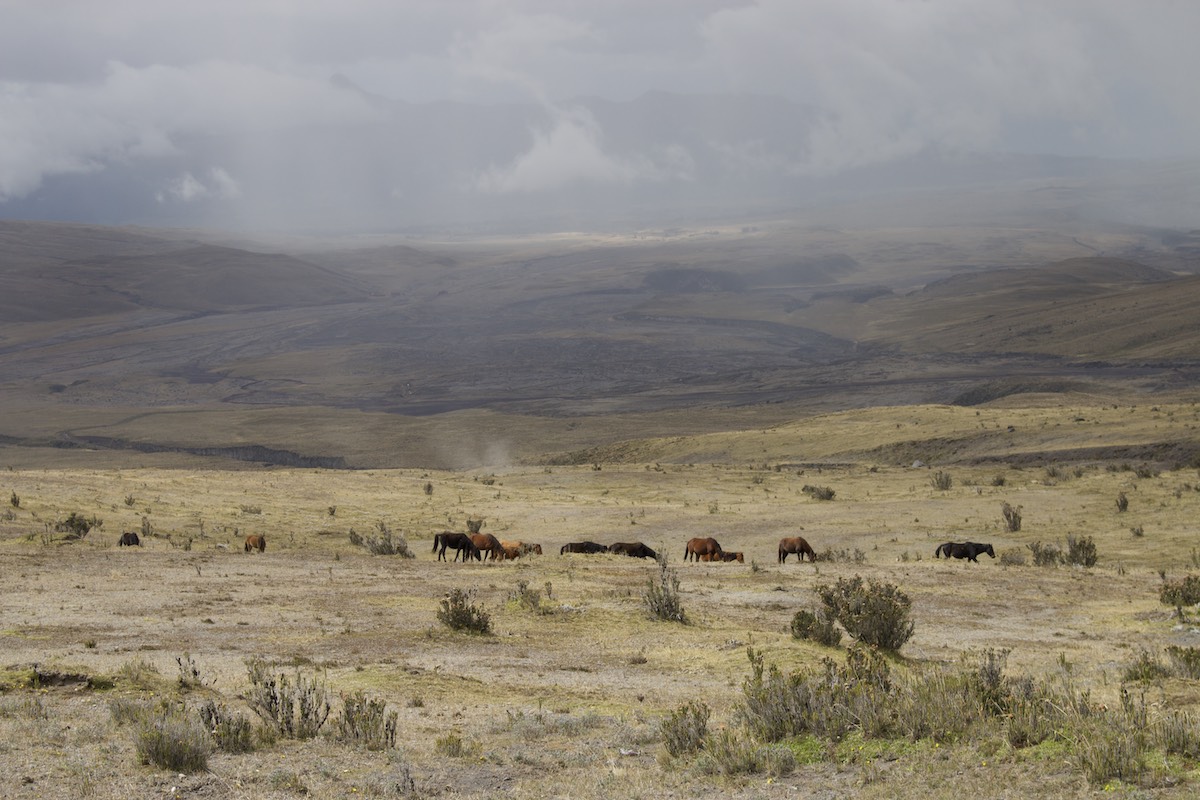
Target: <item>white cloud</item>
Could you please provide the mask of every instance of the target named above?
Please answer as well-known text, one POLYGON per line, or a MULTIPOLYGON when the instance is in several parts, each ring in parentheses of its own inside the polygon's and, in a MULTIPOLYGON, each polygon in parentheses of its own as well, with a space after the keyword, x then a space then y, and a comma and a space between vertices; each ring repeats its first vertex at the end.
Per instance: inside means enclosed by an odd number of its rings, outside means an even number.
POLYGON ((188 202, 205 199, 231 199, 240 196, 241 192, 237 183, 227 171, 217 166, 207 171, 207 183, 203 182, 187 171, 168 182, 167 188, 155 194, 158 203, 177 202, 188 202))
MULTIPOLYGON (((557 111, 552 128, 548 131, 535 131, 533 147, 507 166, 491 168, 477 178, 476 187, 481 191, 491 193, 533 192, 557 189, 575 183, 612 184, 628 185, 640 179, 656 179, 662 177, 662 171, 645 158, 632 159, 619 157, 603 152, 599 127, 585 110, 557 111)), ((673 161, 686 163, 685 154, 672 152, 673 161)))

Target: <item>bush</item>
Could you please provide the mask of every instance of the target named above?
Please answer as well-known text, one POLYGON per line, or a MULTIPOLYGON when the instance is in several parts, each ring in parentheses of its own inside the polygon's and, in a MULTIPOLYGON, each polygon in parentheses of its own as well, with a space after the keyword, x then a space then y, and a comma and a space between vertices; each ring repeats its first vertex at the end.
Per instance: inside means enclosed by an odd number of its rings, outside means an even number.
POLYGON ((315 679, 306 677, 297 672, 292 680, 284 674, 273 675, 261 661, 253 661, 247 667, 252 688, 247 699, 254 711, 277 733, 287 738, 306 739, 314 737, 325 723, 330 712, 330 705, 325 687, 316 683, 315 679))
POLYGON ((936 489, 942 491, 947 491, 952 487, 953 483, 952 477, 949 474, 942 471, 938 471, 931 476, 930 481, 932 486, 936 489))
POLYGON ((698 751, 703 746, 708 733, 707 726, 711 712, 710 708, 701 701, 685 703, 662 719, 659 725, 659 730, 665 749, 670 756, 675 758, 698 751))
POLYGON ((841 631, 836 627, 835 622, 827 609, 823 609, 819 615, 806 610, 797 611, 791 622, 791 632, 793 637, 797 639, 812 641, 828 647, 835 647, 841 642, 841 631))
POLYGON ((1023 566, 1027 563, 1025 557, 1021 551, 1010 549, 1001 552, 999 559, 1001 564, 1005 566, 1023 566))
POLYGON ((252 752, 255 748, 255 739, 251 721, 242 714, 232 713, 223 705, 218 704, 210 699, 201 706, 198 713, 202 723, 211 736, 216 745, 221 751, 235 754, 252 752))
POLYGON ((1072 535, 1067 535, 1067 551, 1064 557, 1065 563, 1091 567, 1095 565, 1098 559, 1097 548, 1091 536, 1085 536, 1077 538, 1072 535))
POLYGON ((1006 529, 1010 532, 1017 532, 1021 531, 1022 519, 1019 506, 1015 508, 1005 501, 1002 505, 1002 514, 1005 521, 1006 529))
POLYGON ((176 711, 172 710, 144 716, 134 722, 134 742, 136 752, 141 763, 149 764, 178 773, 192 773, 206 771, 212 744, 207 733, 195 720, 176 711))
POLYGON ((836 492, 830 487, 821 487, 809 485, 803 485, 802 491, 814 499, 822 501, 830 501, 834 499, 836 492))
POLYGON ((1061 550, 1058 546, 1051 544, 1046 544, 1039 541, 1026 545, 1032 554, 1033 563, 1037 566, 1056 566, 1064 561, 1064 557, 1061 550))
POLYGON ((553 609, 542 604, 542 589, 531 588, 526 580, 518 580, 515 589, 510 592, 508 598, 508 602, 521 609, 544 615, 553 613, 553 609))
POLYGON ((1122 674, 1122 680, 1129 682, 1149 682, 1170 676, 1170 670, 1155 656, 1143 647, 1134 663, 1125 668, 1122 674))
POLYGON ((1118 512, 1126 512, 1128 508, 1128 499, 1125 493, 1122 491, 1117 495, 1116 503, 1118 512))
POLYGON ((1163 582, 1160 587, 1160 602, 1165 605, 1173 606, 1182 613, 1182 607, 1195 605, 1200 602, 1200 576, 1189 575, 1179 580, 1163 582))
POLYGON ((860 641, 887 650, 897 651, 913 635, 914 625, 910 620, 911 600, 893 584, 870 581, 866 583, 857 575, 851 579, 841 578, 834 586, 820 585, 814 589, 823 604, 826 614, 839 622, 850 635, 860 641))
POLYGON ((359 691, 353 694, 342 695, 343 707, 337 722, 338 737, 341 741, 359 744, 370 750, 382 750, 394 747, 396 737, 398 712, 386 712, 386 702, 378 699, 368 699, 363 691, 359 691))
POLYGON ((65 520, 61 520, 55 523, 55 530, 59 532, 65 532, 67 540, 78 540, 84 538, 92 528, 99 528, 103 526, 103 521, 94 516, 89 519, 73 511, 65 520))
POLYGON ((375 555, 399 555, 405 558, 415 558, 415 554, 410 549, 405 537, 401 534, 392 534, 385 521, 381 520, 377 524, 378 536, 372 535, 365 538, 352 529, 349 532, 349 540, 353 545, 363 547, 375 555))
POLYGON ((675 571, 668 568, 668 562, 665 550, 660 550, 656 557, 659 568, 657 576, 649 580, 643 599, 647 608, 654 617, 661 620, 686 623, 686 615, 683 608, 679 592, 680 581, 675 571))
POLYGON ((491 624, 490 615, 473 603, 474 590, 465 591, 454 587, 440 602, 440 607, 437 613, 438 620, 451 629, 481 634, 491 633, 491 624))
POLYGON ((1174 674, 1184 678, 1195 680, 1200 679, 1200 649, 1193 647, 1183 647, 1172 645, 1165 649, 1174 674))
POLYGON ((10 505, 14 508, 19 508, 21 502, 19 497, 15 491, 12 491, 10 498, 10 505))

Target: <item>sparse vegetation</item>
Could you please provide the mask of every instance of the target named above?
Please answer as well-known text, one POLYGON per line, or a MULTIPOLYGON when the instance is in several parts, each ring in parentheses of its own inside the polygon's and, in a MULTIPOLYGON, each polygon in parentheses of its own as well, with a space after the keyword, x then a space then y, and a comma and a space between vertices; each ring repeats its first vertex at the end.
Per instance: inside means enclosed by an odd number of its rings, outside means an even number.
POLYGON ((286 738, 309 739, 316 736, 328 718, 331 709, 326 688, 312 677, 296 671, 290 679, 284 672, 273 673, 264 662, 255 660, 248 663, 248 675, 251 687, 246 698, 251 707, 274 732, 286 738))
POLYGON ((1117 494, 1116 504, 1118 512, 1121 513, 1126 512, 1128 509, 1129 502, 1125 492, 1122 491, 1117 494))
POLYGON ((943 471, 939 470, 932 475, 930 479, 931 486, 940 491, 947 491, 953 487, 953 480, 951 475, 943 471))
POLYGON ((394 534, 384 520, 379 520, 376 525, 376 534, 364 537, 351 528, 348 535, 349 540, 353 545, 364 548, 374 555, 398 555, 405 558, 415 558, 415 554, 410 549, 407 540, 403 535, 398 533, 394 534))
POLYGON ((474 603, 474 590, 465 591, 454 587, 440 602, 440 607, 436 615, 440 622, 453 630, 462 631, 478 634, 490 634, 492 629, 490 616, 485 610, 474 603))
POLYGON ((1063 558, 1067 564, 1091 567, 1097 563, 1098 559, 1097 548, 1092 537, 1067 535, 1067 550, 1063 558))
POLYGON ((134 744, 138 758, 144 764, 150 764, 176 773, 193 773, 207 770, 212 745, 208 734, 197 720, 175 709, 161 709, 134 715, 132 720, 134 744))
POLYGON ((649 579, 643 598, 644 604, 653 617, 661 620, 686 623, 686 615, 682 605, 679 588, 680 580, 675 570, 668 567, 668 560, 665 550, 659 550, 656 557, 658 568, 656 576, 649 579))
POLYGON ((802 488, 802 492, 816 500, 823 501, 832 501, 837 493, 831 487, 825 486, 815 486, 806 484, 802 488))
POLYGON ((1002 503, 1002 513, 1005 523, 1005 528, 1010 532, 1018 532, 1021 530, 1022 522, 1021 508, 1012 506, 1007 502, 1002 503))
POLYGON ((664 748, 669 755, 676 758, 697 752, 702 748, 708 735, 708 722, 712 712, 707 704, 701 701, 693 701, 684 704, 670 713, 660 722, 659 729, 664 748))
POLYGON ((68 517, 55 523, 54 527, 57 532, 65 533, 68 540, 81 540, 94 528, 99 528, 103 526, 103 521, 95 516, 89 518, 76 512, 71 512, 68 517))
POLYGON ((12 491, 10 498, 10 506, 15 509, 20 507, 21 501, 19 497, 15 491, 12 491))
POLYGON ((358 745, 370 750, 381 750, 394 748, 396 739, 398 712, 387 710, 385 701, 375 698, 368 698, 364 692, 359 691, 354 693, 342 695, 342 709, 336 724, 337 736, 340 740, 358 745))

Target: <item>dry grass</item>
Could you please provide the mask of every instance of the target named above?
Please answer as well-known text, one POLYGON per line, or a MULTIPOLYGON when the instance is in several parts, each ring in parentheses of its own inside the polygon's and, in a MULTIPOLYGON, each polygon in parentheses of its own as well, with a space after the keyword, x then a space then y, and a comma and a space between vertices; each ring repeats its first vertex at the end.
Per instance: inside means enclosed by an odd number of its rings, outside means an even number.
MULTIPOLYGON (((894 668, 949 665, 985 648, 1009 648, 1008 675, 1049 675, 1068 662, 1079 685, 1115 708, 1122 674, 1142 653, 1198 644, 1158 600, 1160 572, 1177 579, 1189 572, 1200 477, 1192 467, 1145 477, 1097 462, 1048 481, 1045 468, 954 465, 949 490, 932 488, 928 469, 867 462, 844 466, 792 467, 801 433, 777 430, 774 447, 793 448, 789 459, 740 458, 771 432, 728 438, 727 464, 648 462, 571 467, 512 467, 484 472, 146 469, 14 469, 0 474, 0 496, 22 498, 11 519, 0 519, 0 687, 0 770, 43 796, 129 797, 167 793, 174 784, 193 797, 340 796, 394 796, 410 775, 419 794, 452 796, 573 797, 784 797, 827 790, 866 797, 996 796, 997 789, 1043 796, 1079 796, 1086 778, 1048 745, 1016 751, 999 739, 948 744, 860 742, 864 751, 789 745, 802 767, 778 778, 712 774, 680 763, 659 764, 659 720, 687 702, 707 703, 712 731, 731 728, 751 645, 784 670, 813 667, 831 650, 792 638, 789 626, 796 611, 816 606, 812 586, 855 576, 894 583, 911 598, 915 631, 894 668), (396 748, 377 753, 322 735, 306 742, 279 740, 243 754, 213 752, 208 771, 185 779, 139 764, 132 741, 112 720, 107 699, 168 697, 194 713, 210 697, 246 714, 247 664, 252 659, 321 679, 335 697, 365 692, 397 713, 396 748), (586 539, 607 542, 638 539, 670 553, 691 625, 651 620, 641 596, 657 565, 619 556, 558 556, 562 543, 586 539), (1035 541, 1063 543, 1068 534, 1093 537, 1100 559, 1092 569, 935 561, 932 549, 946 540, 991 541, 1000 555, 1035 541), (541 543, 547 554, 502 563, 438 564, 428 550, 433 532, 464 529, 471 517, 499 538, 541 543), (450 589, 467 585, 491 615, 494 637, 450 631, 437 622, 438 602, 450 589), (817 550, 862 550, 866 563, 775 564, 777 539, 801 532, 817 550), (408 539, 417 559, 369 555, 349 542, 348 530, 371 531, 381 520, 408 539), (745 551, 746 564, 683 563, 683 545, 691 535, 715 536, 726 549, 745 551), (105 520, 83 540, 69 542, 45 526, 73 512, 105 520), (117 548, 120 530, 139 530, 144 515, 158 532, 140 548, 117 548), (509 600, 521 583, 544 591, 537 615, 509 600), (999 511, 1004 501, 1023 507, 1023 530, 1007 533, 999 511), (170 681, 185 653, 202 678, 189 688, 170 681), (836 489, 834 501, 814 502, 802 489, 813 482, 836 489), (266 554, 242 553, 246 533, 267 534, 266 554), (1130 497, 1129 511, 1118 515, 1112 500, 1122 490, 1130 497), (455 736, 463 743, 456 757, 438 750, 455 736), (43 678, 30 689, 33 663, 43 678)), ((888 409, 827 417, 828 436, 877 437, 903 423, 940 436, 969 424, 1015 424, 1047 438, 1077 436, 1083 415, 1093 436, 1113 438, 1122 419, 1129 439, 1190 431, 1191 405, 1159 409, 1082 408, 888 409)), ((1172 676, 1148 684, 1149 713, 1200 705, 1200 683, 1172 676)), ((1189 797, 1194 765, 1177 759, 1160 770, 1155 796, 1189 797)), ((663 452, 688 443, 651 443, 663 452)))

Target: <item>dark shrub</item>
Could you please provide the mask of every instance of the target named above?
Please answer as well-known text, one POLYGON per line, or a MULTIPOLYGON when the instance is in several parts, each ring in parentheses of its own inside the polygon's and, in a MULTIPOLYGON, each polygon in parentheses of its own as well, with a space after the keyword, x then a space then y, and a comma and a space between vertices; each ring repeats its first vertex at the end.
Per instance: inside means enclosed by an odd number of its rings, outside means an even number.
POLYGON ((711 712, 710 708, 700 700, 684 704, 663 718, 659 726, 660 734, 666 750, 673 758, 696 752, 703 746, 708 733, 707 726, 711 712))
POLYGON ((823 609, 819 615, 806 610, 797 611, 792 620, 791 625, 792 636, 797 639, 813 641, 824 646, 835 647, 841 642, 841 631, 836 627, 834 619, 830 615, 827 609, 823 609))
POLYGON ((835 586, 821 585, 814 588, 829 616, 837 620, 850 635, 860 641, 887 650, 898 650, 913 635, 914 625, 910 620, 911 600, 893 584, 870 581, 866 583, 857 575, 851 579, 839 579, 835 586))
POLYGON ((452 630, 461 630, 479 634, 491 633, 490 615, 473 603, 474 591, 454 588, 440 602, 440 607, 437 613, 437 619, 452 630))

